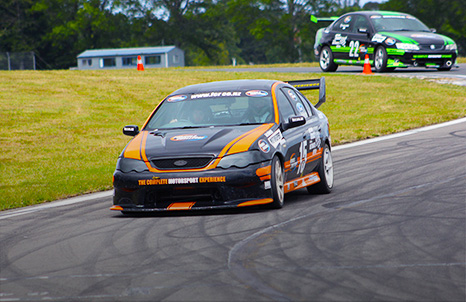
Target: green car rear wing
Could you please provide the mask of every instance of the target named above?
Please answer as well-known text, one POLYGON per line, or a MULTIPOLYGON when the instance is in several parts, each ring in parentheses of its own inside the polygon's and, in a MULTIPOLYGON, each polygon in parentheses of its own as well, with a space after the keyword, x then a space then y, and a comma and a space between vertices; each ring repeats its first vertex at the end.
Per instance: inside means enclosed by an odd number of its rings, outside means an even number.
POLYGON ((317 104, 316 103, 315 108, 319 108, 326 100, 326 92, 325 77, 322 77, 319 79, 298 80, 292 81, 287 81, 288 84, 294 87, 298 90, 306 90, 319 89, 319 100, 317 104))
POLYGON ((312 23, 323 22, 332 22, 338 19, 340 17, 334 16, 330 17, 326 17, 318 18, 313 15, 311 15, 310 19, 312 23))

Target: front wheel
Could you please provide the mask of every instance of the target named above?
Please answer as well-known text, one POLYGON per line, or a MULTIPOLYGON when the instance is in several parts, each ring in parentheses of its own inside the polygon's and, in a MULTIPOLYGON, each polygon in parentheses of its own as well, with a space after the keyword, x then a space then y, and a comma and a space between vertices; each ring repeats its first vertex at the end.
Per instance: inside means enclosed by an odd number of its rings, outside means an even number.
POLYGON ((324 46, 321 51, 319 59, 319 62, 321 70, 325 72, 333 72, 337 70, 338 66, 338 65, 334 63, 334 59, 333 54, 331 50, 328 46, 324 46))
POLYGON ((388 71, 387 65, 388 57, 387 53, 384 47, 381 46, 376 49, 374 63, 376 72, 383 72, 388 71))
POLYGON ((306 187, 309 193, 314 193, 327 194, 331 192, 333 188, 334 179, 333 176, 334 172, 333 167, 333 161, 331 151, 328 145, 325 143, 323 150, 322 156, 319 164, 318 171, 317 171, 321 180, 320 182, 314 185, 306 187))
POLYGON ((284 204, 284 169, 281 161, 278 156, 275 156, 272 161, 271 183, 273 202, 270 206, 275 209, 282 208, 284 204))

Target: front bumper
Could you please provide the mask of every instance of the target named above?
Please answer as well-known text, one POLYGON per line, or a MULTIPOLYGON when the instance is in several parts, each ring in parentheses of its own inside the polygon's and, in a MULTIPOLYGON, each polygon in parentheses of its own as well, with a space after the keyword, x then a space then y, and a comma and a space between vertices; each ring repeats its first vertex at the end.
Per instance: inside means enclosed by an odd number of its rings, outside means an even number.
POLYGON ((166 211, 171 210, 204 210, 216 208, 231 208, 265 204, 273 202, 270 186, 270 161, 258 164, 254 164, 244 168, 235 168, 223 169, 219 168, 207 171, 197 172, 171 172, 167 173, 137 172, 131 172, 125 173, 118 170, 114 172, 114 188, 113 205, 111 209, 126 212, 166 211))
POLYGON ((457 56, 456 52, 452 51, 427 52, 425 51, 409 51, 394 49, 387 49, 388 60, 387 61, 387 67, 415 67, 438 68, 451 68, 455 63, 457 56))

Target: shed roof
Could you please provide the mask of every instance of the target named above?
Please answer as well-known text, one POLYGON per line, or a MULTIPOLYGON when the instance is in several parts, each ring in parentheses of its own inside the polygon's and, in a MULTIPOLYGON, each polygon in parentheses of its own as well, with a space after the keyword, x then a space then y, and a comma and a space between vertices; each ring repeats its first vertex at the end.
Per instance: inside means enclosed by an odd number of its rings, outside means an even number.
POLYGON ((119 56, 140 55, 157 54, 162 53, 166 53, 176 48, 175 46, 160 46, 158 47, 148 47, 126 48, 104 49, 87 50, 79 54, 76 58, 95 57, 119 56))

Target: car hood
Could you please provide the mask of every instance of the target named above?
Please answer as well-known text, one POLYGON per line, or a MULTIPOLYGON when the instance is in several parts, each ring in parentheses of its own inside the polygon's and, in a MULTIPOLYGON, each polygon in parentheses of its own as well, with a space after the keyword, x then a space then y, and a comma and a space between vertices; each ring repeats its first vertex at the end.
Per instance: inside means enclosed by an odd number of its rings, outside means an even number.
POLYGON ((420 44, 437 44, 435 45, 441 44, 443 45, 448 44, 452 44, 455 42, 451 38, 438 34, 430 32, 403 31, 397 31, 395 32, 379 32, 379 34, 386 36, 391 37, 398 40, 403 43, 420 44))
POLYGON ((222 127, 183 129, 160 130, 154 131, 143 131, 134 138, 128 145, 123 153, 124 157, 148 160, 156 158, 179 157, 205 154, 212 155, 215 157, 247 151, 265 132, 271 128, 275 124, 265 124, 261 125, 250 125, 230 127, 222 127))

